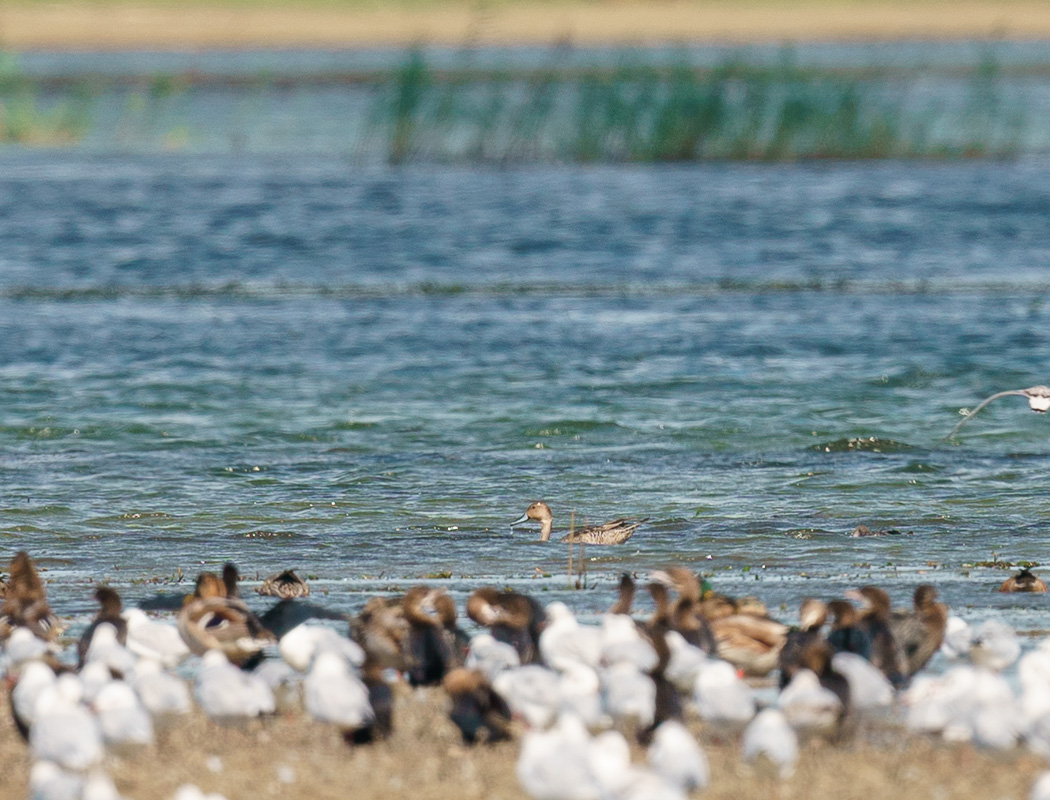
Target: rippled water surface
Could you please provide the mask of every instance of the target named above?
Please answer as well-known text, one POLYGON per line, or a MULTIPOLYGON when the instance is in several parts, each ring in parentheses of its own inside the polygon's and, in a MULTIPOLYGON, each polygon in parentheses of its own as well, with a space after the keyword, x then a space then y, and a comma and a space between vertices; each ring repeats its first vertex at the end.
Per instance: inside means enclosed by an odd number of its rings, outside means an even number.
POLYGON ((526 587, 589 612, 608 606, 618 572, 680 562, 703 570, 728 592, 754 592, 787 615, 804 594, 833 595, 860 582, 885 581, 902 604, 918 579, 936 582, 949 602, 979 617, 998 607, 1017 625, 1046 628, 1043 598, 994 594, 1006 571, 975 562, 1047 560, 1050 423, 1015 396, 994 402, 950 443, 941 441, 963 409, 995 391, 1047 382, 1050 275, 1050 163, 827 163, 809 166, 533 167, 512 170, 424 167, 367 170, 338 158, 155 155, 106 159, 82 153, 5 151, 0 161, 0 528, 7 552, 25 548, 42 560, 59 611, 84 614, 92 605, 86 582, 106 579, 133 600, 172 586, 153 584, 234 558, 248 577, 294 566, 339 608, 357 609, 366 594, 426 578, 460 591, 484 580, 526 587), (627 545, 586 550, 589 592, 566 592, 566 548, 507 525, 539 497, 552 504, 556 528, 628 514, 651 518, 627 545), (848 538, 859 523, 902 533, 877 539, 848 538))

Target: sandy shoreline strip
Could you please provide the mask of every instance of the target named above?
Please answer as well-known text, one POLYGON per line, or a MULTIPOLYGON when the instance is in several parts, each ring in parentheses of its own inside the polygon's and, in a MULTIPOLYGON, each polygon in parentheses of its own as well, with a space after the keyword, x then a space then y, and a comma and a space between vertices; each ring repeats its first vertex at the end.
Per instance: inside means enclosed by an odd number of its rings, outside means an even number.
POLYGON ((848 3, 789 2, 764 5, 694 4, 657 1, 652 3, 583 4, 511 4, 480 11, 468 5, 451 4, 412 8, 253 7, 172 7, 126 4, 88 6, 69 4, 0 7, 0 46, 13 50, 42 49, 73 50, 264 48, 343 48, 409 45, 413 43, 456 45, 471 41, 483 44, 547 44, 568 40, 581 45, 612 44, 645 44, 680 41, 742 43, 787 41, 915 39, 1050 38, 1050 2, 932 2, 911 4, 896 2, 848 3))

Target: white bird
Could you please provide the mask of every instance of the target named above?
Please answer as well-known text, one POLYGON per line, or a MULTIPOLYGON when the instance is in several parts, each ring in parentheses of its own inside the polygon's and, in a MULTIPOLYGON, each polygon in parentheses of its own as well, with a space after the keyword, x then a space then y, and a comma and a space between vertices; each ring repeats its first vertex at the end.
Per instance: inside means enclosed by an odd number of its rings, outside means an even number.
POLYGON ((102 735, 96 720, 80 703, 81 695, 80 683, 74 675, 64 674, 57 679, 53 686, 45 687, 36 701, 34 722, 30 730, 29 742, 34 758, 52 761, 61 767, 73 770, 84 770, 99 763, 103 755, 102 735))
POLYGON ((126 647, 133 653, 143 658, 148 658, 158 661, 167 668, 172 668, 188 656, 190 652, 174 624, 152 619, 142 609, 132 608, 124 611, 123 616, 127 624, 126 647))
POLYGON ((303 623, 288 631, 280 640, 278 647, 282 656, 287 663, 299 672, 305 673, 309 671, 314 658, 321 652, 331 652, 339 655, 355 668, 360 667, 365 661, 365 652, 357 643, 326 626, 303 623))
POLYGON ((97 661, 85 664, 78 674, 81 684, 83 700, 86 704, 91 705, 103 687, 114 681, 109 668, 103 662, 97 661))
POLYGON ((873 666, 868 660, 857 654, 848 652, 839 652, 832 657, 832 668, 846 679, 849 686, 849 701, 852 708, 858 711, 869 711, 890 708, 894 699, 894 689, 882 671, 873 666))
POLYGON ((148 745, 154 742, 154 732, 152 718, 131 686, 123 681, 116 680, 102 688, 95 699, 94 706, 98 722, 105 742, 110 745, 148 745))
POLYGON ((497 640, 489 633, 480 633, 471 638, 468 653, 465 660, 465 667, 482 673, 490 684, 500 672, 510 669, 514 669, 520 666, 520 657, 516 648, 511 644, 497 640))
POLYGON ((210 718, 254 717, 275 712, 275 703, 272 690, 259 678, 232 665, 221 651, 211 650, 204 654, 196 679, 195 694, 199 706, 210 718))
POLYGON ((601 672, 602 692, 605 708, 616 722, 643 729, 650 727, 655 720, 656 692, 656 685, 651 677, 639 671, 632 662, 619 662, 605 669, 601 672))
POLYGON ((83 782, 83 790, 80 800, 123 800, 112 779, 108 774, 99 768, 88 773, 83 782))
POLYGON ((8 674, 26 662, 39 659, 49 653, 55 652, 54 646, 36 636, 30 629, 22 626, 17 626, 12 631, 3 645, 3 671, 8 674))
POLYGON ((127 674, 134 668, 137 658, 130 650, 119 642, 116 628, 110 622, 101 622, 94 629, 85 658, 85 663, 99 662, 103 664, 114 673, 121 675, 127 674))
POLYGON ((1040 774, 1033 784, 1029 794, 1029 800, 1050 800, 1050 770, 1040 774))
POLYGON ((790 682, 780 693, 777 704, 784 716, 792 727, 805 735, 813 734, 821 735, 833 732, 836 728, 843 711, 842 702, 836 694, 821 685, 818 677, 812 670, 804 668, 796 671, 790 682))
POLYGON ((602 636, 600 630, 593 626, 580 625, 576 618, 564 603, 554 602, 546 607, 548 623, 539 638, 539 649, 544 662, 553 669, 561 669, 565 661, 577 661, 592 667, 598 667, 601 658, 602 636))
POLYGON ((33 763, 29 771, 28 788, 28 794, 29 800, 82 800, 84 780, 80 774, 65 770, 53 762, 44 760, 38 760, 33 763))
POLYGON ((375 719, 375 714, 370 702, 368 688, 354 673, 350 665, 342 655, 330 651, 323 651, 316 655, 311 669, 303 683, 305 708, 310 715, 319 720, 335 724, 347 733, 371 726, 375 719))
POLYGON ((492 684, 494 691, 502 697, 514 715, 522 718, 530 728, 545 728, 553 721, 561 703, 561 688, 558 674, 544 667, 537 665, 528 665, 515 669, 505 670, 497 675, 492 684))
POLYGON ((562 714, 550 730, 529 730, 523 737, 516 767, 516 773, 520 784, 526 793, 536 800, 599 800, 602 793, 588 760, 590 737, 582 720, 572 714, 562 714))
POLYGON ((697 676, 706 666, 710 659, 702 649, 691 644, 678 632, 672 630, 665 633, 665 640, 671 654, 669 661, 664 671, 664 676, 681 692, 687 693, 691 691, 695 685, 697 676))
POLYGON ((143 704, 150 713, 156 716, 184 714, 191 710, 191 702, 189 688, 185 681, 165 671, 159 661, 144 657, 140 659, 128 680, 137 693, 143 704))
POLYGON ((655 730, 652 742, 648 748, 647 759, 650 766, 656 773, 686 792, 706 788, 710 781, 710 771, 708 759, 696 740, 683 724, 675 720, 668 720, 661 723, 655 730))
POLYGON ((613 722, 605 712, 601 690, 601 681, 597 672, 592 668, 581 663, 566 662, 564 670, 558 676, 559 701, 558 706, 558 713, 570 712, 578 715, 589 729, 595 730, 607 727, 613 722))
POLYGON ((1021 648, 1014 630, 1007 624, 997 619, 987 619, 975 629, 970 649, 970 658, 975 665, 996 671, 1001 671, 1015 662, 1020 654, 1021 648))
POLYGON ((755 714, 756 707, 754 698, 749 686, 739 678, 734 667, 727 662, 719 659, 711 659, 697 677, 693 692, 694 700, 701 717, 708 722, 733 726, 746 724, 755 714))
POLYGON ((54 686, 57 679, 51 667, 42 662, 30 661, 22 670, 18 680, 11 692, 11 702, 16 720, 24 728, 23 732, 27 734, 36 719, 36 708, 37 702, 44 690, 54 686))
POLYGON ((999 392, 983 400, 973 410, 963 410, 963 417, 959 422, 945 438, 945 440, 952 438, 962 425, 974 417, 978 412, 995 399, 1013 395, 1025 396, 1028 400, 1031 410, 1037 413, 1044 413, 1050 410, 1050 387, 1043 385, 1037 385, 1026 389, 1010 390, 999 392))
POLYGON ((601 663, 607 666, 624 662, 631 664, 642 672, 649 672, 657 666, 659 658, 652 644, 639 633, 638 627, 632 618, 625 614, 608 613, 603 616, 601 630, 601 646, 600 655, 601 663))
POLYGON ((798 739, 782 712, 774 708, 767 708, 760 712, 745 729, 742 746, 742 755, 745 761, 754 762, 763 759, 772 765, 777 774, 782 778, 789 778, 793 774, 798 758, 798 739))
POLYGON ((944 636, 940 650, 949 660, 957 660, 969 654, 972 638, 972 629, 970 625, 959 617, 953 614, 949 614, 946 625, 944 636))

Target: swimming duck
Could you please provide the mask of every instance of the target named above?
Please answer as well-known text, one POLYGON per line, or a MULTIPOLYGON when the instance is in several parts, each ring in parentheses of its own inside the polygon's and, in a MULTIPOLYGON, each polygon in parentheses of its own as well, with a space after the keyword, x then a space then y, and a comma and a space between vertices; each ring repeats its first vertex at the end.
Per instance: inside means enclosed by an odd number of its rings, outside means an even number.
POLYGON ((256 590, 257 594, 287 599, 306 597, 311 593, 307 583, 292 570, 287 570, 267 577, 256 590))
POLYGON ((898 686, 904 682, 907 671, 907 662, 890 628, 891 602, 887 593, 878 587, 869 585, 846 593, 847 597, 860 603, 858 627, 867 634, 871 644, 870 653, 870 662, 885 674, 892 684, 898 686))
POLYGON ((468 645, 467 637, 456 625, 456 609, 453 601, 445 589, 432 589, 425 585, 417 585, 406 592, 402 601, 403 615, 409 626, 408 651, 408 675, 410 683, 414 686, 439 684, 449 670, 462 665, 468 645))
POLYGON ((974 409, 964 412, 963 417, 944 439, 943 441, 951 439, 962 426, 971 419, 982 409, 992 401, 1001 397, 1014 395, 1025 396, 1028 400, 1031 410, 1037 413, 1044 413, 1050 410, 1050 387, 1043 385, 1039 385, 1023 389, 1002 391, 992 395, 983 400, 974 409))
MULTIPOLYGON (((637 519, 621 518, 602 524, 577 528, 561 538, 563 542, 606 545, 625 543, 640 525, 649 518, 637 519)), ((511 528, 532 520, 541 522, 541 533, 540 540, 545 542, 550 540, 553 516, 549 507, 545 502, 539 501, 531 504, 520 518, 511 523, 511 528)))
POLYGON ((538 645, 540 635, 546 624, 546 615, 542 606, 531 596, 508 590, 501 590, 491 586, 481 586, 469 595, 466 606, 467 616, 477 624, 487 628, 496 640, 512 645, 518 652, 521 665, 534 663, 540 660, 538 645))
POLYGON ((825 641, 821 630, 827 618, 827 606, 820 600, 810 597, 802 600, 799 610, 799 625, 788 632, 784 647, 781 650, 778 658, 779 676, 779 687, 784 689, 798 670, 804 667, 802 659, 803 653, 809 645, 825 641))
POLYGON ((52 613, 47 601, 45 589, 32 560, 25 551, 19 551, 12 559, 9 572, 10 576, 4 601, 0 609, 0 641, 6 639, 14 627, 26 627, 37 637, 46 641, 53 641, 61 631, 57 617, 52 613))
POLYGON ((1028 569, 1024 568, 1015 575, 1003 581, 998 590, 1000 592, 1007 593, 1020 592, 1043 593, 1047 593, 1047 584, 1028 569))
POLYGON ((942 644, 947 623, 948 611, 947 606, 937 601, 937 590, 931 584, 921 584, 915 589, 913 597, 913 609, 894 611, 890 619, 890 628, 905 660, 907 677, 913 675, 925 665, 942 644))
POLYGON ((94 633, 102 623, 109 623, 116 630, 116 640, 121 645, 127 645, 127 623, 122 616, 122 602, 118 592, 107 586, 99 586, 94 593, 95 599, 100 603, 100 609, 93 621, 84 632, 78 642, 77 650, 78 656, 78 666, 83 667, 94 633))

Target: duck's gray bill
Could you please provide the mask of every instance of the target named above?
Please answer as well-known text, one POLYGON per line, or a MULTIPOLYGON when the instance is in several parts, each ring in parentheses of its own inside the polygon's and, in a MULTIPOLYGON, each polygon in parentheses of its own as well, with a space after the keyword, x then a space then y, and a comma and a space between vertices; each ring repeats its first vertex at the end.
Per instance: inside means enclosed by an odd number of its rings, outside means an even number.
POLYGON ((528 521, 529 519, 527 513, 521 516, 521 517, 510 524, 512 528, 513 527, 519 525, 528 521))

